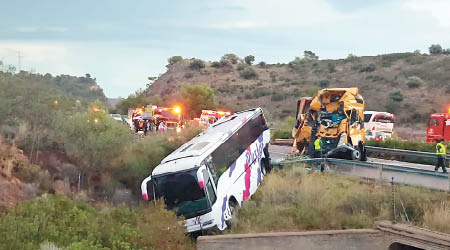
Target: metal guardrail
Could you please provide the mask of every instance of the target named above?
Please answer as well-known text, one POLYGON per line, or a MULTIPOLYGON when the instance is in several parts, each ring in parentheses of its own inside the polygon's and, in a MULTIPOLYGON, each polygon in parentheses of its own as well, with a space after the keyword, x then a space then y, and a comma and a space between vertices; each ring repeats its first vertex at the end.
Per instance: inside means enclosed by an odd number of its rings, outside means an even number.
POLYGON ((297 163, 326 163, 334 165, 351 166, 357 166, 364 167, 373 168, 377 169, 381 167, 384 170, 407 173, 424 175, 436 177, 441 178, 449 178, 447 173, 437 172, 430 170, 422 169, 395 164, 383 163, 348 160, 329 158, 299 158, 297 159, 286 160, 278 163, 280 165, 285 165, 297 163))
MULTIPOLYGON (((437 157, 435 153, 419 151, 414 151, 399 149, 385 148, 379 147, 367 146, 365 147, 368 152, 381 153, 385 153, 395 155, 407 156, 414 157, 431 158, 436 159, 436 157, 437 157)), ((450 159, 450 154, 447 154, 445 158, 450 159)))

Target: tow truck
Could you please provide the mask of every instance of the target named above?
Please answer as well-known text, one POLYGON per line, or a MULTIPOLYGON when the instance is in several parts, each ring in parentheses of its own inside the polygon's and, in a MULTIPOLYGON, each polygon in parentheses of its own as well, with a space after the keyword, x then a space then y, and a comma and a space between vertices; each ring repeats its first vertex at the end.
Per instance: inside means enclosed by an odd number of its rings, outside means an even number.
POLYGON ((319 137, 322 143, 321 155, 325 157, 340 158, 346 158, 363 161, 367 160, 365 145, 364 112, 365 103, 357 88, 330 88, 319 90, 316 96, 300 98, 297 103, 296 125, 293 129, 292 134, 294 141, 294 146, 300 153, 307 154, 314 157, 315 150, 313 143, 319 137))
POLYGON ((443 139, 445 141, 450 141, 450 108, 449 108, 447 113, 435 113, 430 115, 426 134, 426 142, 435 142, 443 139))

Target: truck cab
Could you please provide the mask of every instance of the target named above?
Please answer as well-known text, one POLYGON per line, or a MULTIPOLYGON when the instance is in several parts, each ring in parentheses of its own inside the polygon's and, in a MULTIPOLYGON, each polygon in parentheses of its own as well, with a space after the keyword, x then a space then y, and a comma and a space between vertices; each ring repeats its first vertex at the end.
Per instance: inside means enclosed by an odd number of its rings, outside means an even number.
POLYGON ((445 141, 450 141, 450 113, 435 113, 430 115, 426 134, 426 142, 434 142, 442 139, 445 141))

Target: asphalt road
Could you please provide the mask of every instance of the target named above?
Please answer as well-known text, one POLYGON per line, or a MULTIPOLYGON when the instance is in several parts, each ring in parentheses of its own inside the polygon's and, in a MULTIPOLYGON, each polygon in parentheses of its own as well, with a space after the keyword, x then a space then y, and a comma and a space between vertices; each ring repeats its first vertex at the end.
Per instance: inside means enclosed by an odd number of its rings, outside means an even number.
MULTIPOLYGON (((355 165, 351 164, 350 160, 348 165, 340 165, 330 166, 330 170, 344 174, 365 178, 378 179, 389 181, 394 177, 394 182, 399 183, 422 186, 434 189, 445 190, 450 190, 450 179, 446 178, 407 172, 395 171, 384 169, 381 172, 380 169, 355 165)), ((427 165, 396 161, 374 158, 368 158, 368 162, 391 165, 402 166, 415 169, 433 171, 435 166, 427 165)), ((293 147, 288 146, 270 145, 269 150, 270 156, 273 162, 278 162, 283 161, 293 147)))

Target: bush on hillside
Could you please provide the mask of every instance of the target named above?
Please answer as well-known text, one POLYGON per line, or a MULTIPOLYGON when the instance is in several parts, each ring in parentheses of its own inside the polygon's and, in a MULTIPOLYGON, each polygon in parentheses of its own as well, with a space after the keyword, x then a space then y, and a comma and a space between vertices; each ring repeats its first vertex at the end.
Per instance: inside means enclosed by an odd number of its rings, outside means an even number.
POLYGON ((244 69, 240 72, 240 76, 245 79, 250 79, 255 78, 257 77, 257 73, 256 72, 253 68, 249 67, 248 67, 244 69))
POLYGON ((358 71, 361 72, 372 72, 376 70, 376 66, 374 64, 371 64, 364 66, 358 71))
POLYGON ((263 67, 265 67, 267 65, 266 62, 262 61, 258 63, 258 66, 263 67))
POLYGON ((443 50, 441 45, 439 44, 432 44, 429 48, 429 53, 432 54, 442 54, 443 50))
POLYGON ((281 101, 285 99, 285 95, 280 93, 274 93, 271 98, 271 101, 278 102, 276 101, 281 101))
POLYGON ((222 56, 220 61, 228 64, 235 64, 239 61, 239 57, 238 57, 234 54, 224 54, 226 55, 222 56))
POLYGON ((410 88, 417 88, 423 85, 424 83, 424 82, 420 77, 416 76, 412 76, 407 78, 407 86, 410 88))
POLYGON ((238 70, 236 71, 241 71, 247 68, 247 65, 242 63, 238 64, 238 65, 236 69, 238 70))
POLYGON ((212 61, 211 67, 218 68, 222 66, 220 62, 216 61, 214 61, 213 63, 212 61))
POLYGON ((319 82, 319 86, 322 88, 328 88, 330 83, 329 82, 328 80, 322 80, 319 82))
POLYGON ((169 57, 168 60, 168 65, 165 67, 169 67, 180 61, 181 61, 184 59, 180 56, 171 56, 173 57, 169 57))
POLYGON ((204 61, 203 61, 199 59, 194 59, 194 60, 190 62, 189 67, 194 70, 198 70, 204 68, 205 68, 205 64, 204 61))
POLYGON ((147 206, 136 211, 125 207, 98 209, 84 202, 71 200, 61 195, 49 195, 45 197, 40 197, 30 201, 21 202, 12 209, 7 214, 0 217, 0 249, 40 249, 41 244, 48 244, 67 249, 149 249, 195 249, 192 243, 185 234, 185 228, 178 224, 178 219, 173 212, 165 210, 162 202, 158 202, 155 207, 152 203, 147 206))
POLYGON ((396 92, 391 92, 389 95, 390 99, 395 102, 399 102, 403 101, 404 98, 402 93, 399 91, 394 91, 396 92))

